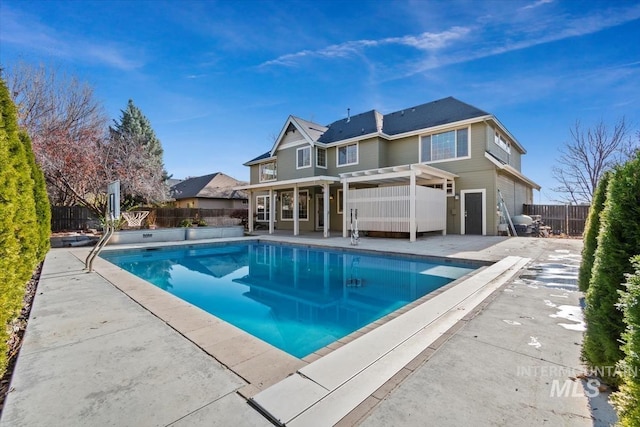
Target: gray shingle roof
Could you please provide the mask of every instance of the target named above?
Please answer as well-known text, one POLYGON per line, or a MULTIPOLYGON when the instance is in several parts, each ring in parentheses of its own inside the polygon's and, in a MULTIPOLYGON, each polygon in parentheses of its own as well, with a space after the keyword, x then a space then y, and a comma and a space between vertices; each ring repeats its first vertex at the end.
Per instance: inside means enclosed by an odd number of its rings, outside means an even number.
POLYGON ((489 113, 451 97, 447 97, 439 100, 409 108, 388 114, 384 116, 383 132, 389 135, 394 135, 412 131, 460 121, 483 116, 489 115, 489 113))
MULTIPOLYGON (((383 116, 382 125, 382 132, 388 135, 396 135, 417 130, 489 115, 490 114, 473 106, 460 101, 452 97, 442 99, 390 113, 383 116)), ((326 130, 316 141, 327 144, 377 132, 376 110, 366 112, 336 121, 330 124, 326 130)), ((247 164, 271 157, 270 151, 251 160, 247 164)), ((297 118, 295 119, 304 122, 303 126, 318 126, 312 123, 297 118)), ((314 130, 318 133, 323 129, 319 128, 314 130)))
POLYGON ((327 130, 318 140, 318 142, 329 143, 377 132, 375 113, 375 109, 367 112, 355 115, 348 118, 342 119, 334 122, 329 125, 327 130))
POLYGON ((213 174, 197 177, 189 178, 171 187, 170 190, 171 196, 177 200, 192 198, 207 198, 230 199, 246 199, 247 195, 244 191, 232 189, 235 187, 246 183, 235 179, 222 173, 218 172, 213 174))

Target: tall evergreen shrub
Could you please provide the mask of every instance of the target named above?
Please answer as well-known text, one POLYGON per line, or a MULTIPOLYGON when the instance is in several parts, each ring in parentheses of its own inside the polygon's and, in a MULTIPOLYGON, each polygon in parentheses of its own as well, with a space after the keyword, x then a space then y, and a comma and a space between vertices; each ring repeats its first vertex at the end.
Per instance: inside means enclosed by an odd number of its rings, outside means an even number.
POLYGON ((600 215, 604 207, 606 196, 607 186, 610 179, 610 173, 606 172, 601 178, 596 189, 589 212, 585 228, 584 243, 581 262, 578 279, 579 288, 582 292, 586 292, 588 288, 594 261, 597 244, 597 238, 600 227, 600 215))
POLYGON ((22 298, 18 298, 20 283, 24 286, 22 274, 19 268, 20 262, 20 242, 16 235, 14 222, 17 209, 17 199, 19 178, 12 158, 14 145, 19 142, 16 109, 10 97, 4 81, 0 79, 0 373, 3 373, 6 367, 6 358, 9 321, 19 312, 22 298))
POLYGON ((29 139, 19 131, 17 120, 17 109, 10 96, 4 80, 0 79, 0 375, 5 372, 7 361, 7 343, 10 323, 20 312, 24 295, 25 286, 32 274, 39 260, 43 258, 49 245, 43 242, 43 225, 38 221, 37 214, 42 213, 42 221, 50 222, 50 214, 48 203, 36 202, 36 197, 40 198, 43 190, 46 199, 46 189, 42 190, 43 180, 37 184, 40 177, 34 172, 39 169, 35 165, 29 139))
POLYGON ((33 191, 35 206, 35 212, 37 224, 38 240, 36 254, 38 261, 42 261, 50 248, 51 218, 51 210, 44 175, 37 163, 32 149, 31 140, 25 131, 21 131, 19 135, 24 147, 29 165, 31 177, 34 186, 33 191))
POLYGON ((623 360, 619 362, 618 369, 622 376, 622 384, 619 391, 613 395, 613 401, 617 411, 620 425, 626 427, 633 427, 640 426, 640 256, 636 256, 631 261, 635 270, 635 274, 629 276, 625 285, 627 290, 620 292, 620 307, 623 313, 623 319, 625 326, 625 330, 622 336, 624 344, 622 348, 625 356, 623 360))
MULTIPOLYGON (((598 237, 592 276, 586 296, 585 317, 587 324, 583 347, 583 356, 589 367, 612 366, 624 357, 620 347, 620 340, 624 327, 620 310, 616 307, 619 297, 618 291, 622 289, 626 273, 632 273, 630 258, 640 250, 640 155, 616 169, 609 182, 605 204, 601 216, 601 225, 598 237)), ((603 378, 615 385, 618 381, 618 377, 603 378)))

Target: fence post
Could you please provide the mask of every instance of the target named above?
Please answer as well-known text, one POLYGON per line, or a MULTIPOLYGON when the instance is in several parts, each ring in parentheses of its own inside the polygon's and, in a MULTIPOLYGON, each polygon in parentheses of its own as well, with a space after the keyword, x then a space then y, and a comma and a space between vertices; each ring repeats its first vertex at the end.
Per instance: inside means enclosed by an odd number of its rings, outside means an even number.
POLYGON ((568 237, 570 235, 569 226, 569 206, 567 203, 565 206, 565 233, 568 237))

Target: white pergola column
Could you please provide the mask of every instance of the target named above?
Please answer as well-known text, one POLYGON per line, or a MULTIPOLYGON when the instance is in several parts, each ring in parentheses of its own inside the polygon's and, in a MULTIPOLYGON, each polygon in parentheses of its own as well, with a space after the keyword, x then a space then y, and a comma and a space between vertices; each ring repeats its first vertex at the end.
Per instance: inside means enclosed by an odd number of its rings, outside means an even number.
POLYGON ((325 183, 323 186, 323 217, 324 215, 323 222, 323 237, 325 238, 329 237, 329 229, 330 229, 329 225, 330 217, 329 212, 330 208, 329 189, 329 184, 325 183))
POLYGON ((253 232, 253 217, 254 213, 253 192, 249 190, 248 193, 248 220, 247 218, 248 226, 248 232, 251 233, 253 232))
POLYGON ((294 187, 293 202, 293 209, 294 231, 294 236, 298 236, 299 234, 299 195, 297 183, 294 187))
POLYGON ((447 194, 447 180, 445 177, 443 180, 443 189, 445 193, 445 197, 444 210, 443 214, 445 219, 445 227, 442 231, 442 236, 446 235, 447 219, 447 199, 448 201, 447 194))
POLYGON ((273 234, 274 233, 275 211, 275 201, 273 188, 270 188, 269 191, 269 234, 273 234))
POLYGON ((347 217, 347 208, 348 190, 349 186, 346 178, 343 178, 343 195, 342 199, 343 205, 342 209, 343 211, 343 238, 347 238, 348 236, 347 217))
POLYGON ((410 242, 416 242, 416 173, 412 170, 410 174, 410 218, 409 222, 410 242))

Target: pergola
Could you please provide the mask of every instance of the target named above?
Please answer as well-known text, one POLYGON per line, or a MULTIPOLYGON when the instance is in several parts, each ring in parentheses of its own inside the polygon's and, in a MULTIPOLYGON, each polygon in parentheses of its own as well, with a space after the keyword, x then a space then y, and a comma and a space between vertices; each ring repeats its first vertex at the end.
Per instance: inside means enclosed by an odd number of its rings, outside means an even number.
MULTIPOLYGON (((454 180, 458 175, 420 163, 414 164, 365 170, 340 174, 341 181, 343 185, 343 237, 348 237, 347 216, 349 202, 349 194, 350 186, 354 184, 366 184, 384 188, 395 185, 408 186, 408 194, 400 195, 389 192, 379 191, 381 204, 383 198, 388 200, 395 199, 390 204, 393 215, 397 214, 399 210, 393 209, 393 205, 402 209, 402 201, 408 202, 408 212, 404 211, 404 215, 408 214, 408 218, 400 216, 400 221, 409 220, 406 228, 410 235, 410 242, 416 241, 416 231, 431 231, 426 229, 420 229, 417 223, 417 205, 420 204, 422 208, 428 208, 429 204, 428 195, 423 199, 416 187, 439 187, 447 195, 455 194, 455 185, 454 180)), ((437 210, 431 210, 427 215, 440 215, 444 220, 443 234, 446 234, 446 200, 443 208, 441 203, 437 203, 437 210)), ((380 225, 384 222, 385 218, 380 218, 380 225)))

